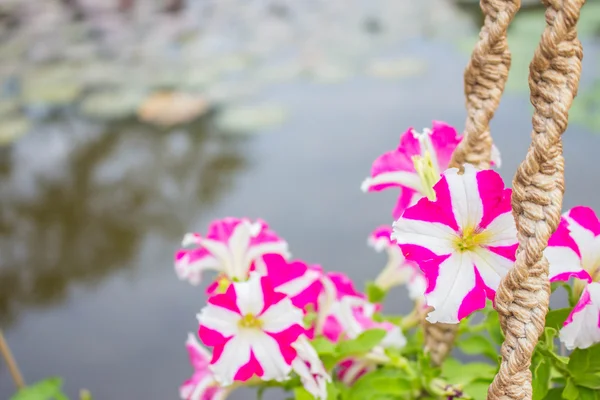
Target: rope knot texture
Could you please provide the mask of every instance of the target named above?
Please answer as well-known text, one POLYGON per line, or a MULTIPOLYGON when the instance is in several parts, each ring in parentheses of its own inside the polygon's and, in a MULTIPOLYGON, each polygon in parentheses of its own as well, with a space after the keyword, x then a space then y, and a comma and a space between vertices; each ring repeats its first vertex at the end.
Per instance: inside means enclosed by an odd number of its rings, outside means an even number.
POLYGON ((531 101, 534 107, 532 141, 525 159, 518 168, 513 181, 512 208, 517 227, 519 245, 514 268, 503 278, 496 294, 495 305, 505 337, 501 350, 502 359, 500 369, 488 391, 488 399, 511 399, 528 400, 532 398, 531 374, 529 369, 533 352, 540 336, 543 332, 550 294, 550 285, 548 277, 548 263, 543 254, 549 239, 560 221, 564 188, 564 166, 561 137, 567 127, 569 110, 577 91, 581 69, 582 49, 577 37, 576 26, 584 0, 542 0, 546 8, 546 26, 530 66, 529 84, 531 93, 531 101))

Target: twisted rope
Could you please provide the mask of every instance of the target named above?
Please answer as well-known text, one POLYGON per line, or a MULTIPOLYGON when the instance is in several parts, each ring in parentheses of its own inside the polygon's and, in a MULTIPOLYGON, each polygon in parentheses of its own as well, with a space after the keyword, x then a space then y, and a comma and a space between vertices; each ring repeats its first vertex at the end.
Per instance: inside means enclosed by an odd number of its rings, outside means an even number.
MULTIPOLYGON (((506 34, 510 23, 520 7, 520 0, 481 0, 480 5, 485 17, 484 24, 479 35, 479 40, 474 49, 464 75, 467 116, 463 139, 453 154, 449 167, 461 168, 464 163, 469 163, 480 169, 488 169, 490 165, 492 142, 489 125, 499 104, 508 76, 511 60, 506 34)), ((423 319, 423 327, 425 335, 425 349, 430 353, 432 362, 436 365, 440 365, 453 347, 459 324, 431 324, 423 319)))
POLYGON ((550 288, 548 277, 548 263, 543 254, 550 236, 555 230, 560 220, 564 187, 564 167, 561 137, 568 124, 568 111, 576 94, 581 70, 582 49, 577 37, 576 26, 584 0, 542 0, 546 8, 546 27, 531 64, 529 82, 531 93, 531 101, 534 107, 532 142, 526 157, 519 167, 513 181, 512 207, 517 226, 519 245, 515 267, 504 277, 497 292, 495 305, 498 312, 505 340, 501 348, 502 361, 500 369, 488 391, 488 399, 511 399, 528 400, 532 398, 531 374, 529 369, 533 352, 539 337, 543 332, 549 300, 550 288))

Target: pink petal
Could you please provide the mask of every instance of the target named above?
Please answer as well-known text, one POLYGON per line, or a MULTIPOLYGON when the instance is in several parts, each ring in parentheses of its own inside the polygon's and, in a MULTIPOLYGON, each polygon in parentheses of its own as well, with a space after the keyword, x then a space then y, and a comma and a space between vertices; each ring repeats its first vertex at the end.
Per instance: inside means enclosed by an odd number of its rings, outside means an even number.
POLYGON ((208 299, 208 303, 215 306, 221 307, 236 313, 241 314, 241 312, 237 304, 237 295, 234 283, 227 288, 226 293, 222 294, 217 294, 212 296, 208 299))
POLYGON ((351 279, 346 275, 342 273, 335 272, 331 272, 326 275, 331 281, 334 285, 337 291, 337 298, 338 300, 345 296, 352 296, 361 298, 366 299, 366 296, 358 291, 355 287, 351 279))
POLYGON ((249 380, 254 376, 263 377, 264 371, 262 367, 258 361, 253 351, 250 351, 250 360, 238 370, 234 377, 235 381, 245 382, 249 380))
POLYGON ((506 213, 510 213, 512 209, 511 204, 511 189, 505 189, 503 180, 498 173, 492 170, 485 170, 477 172, 477 181, 479 193, 483 207, 483 216, 479 225, 481 228, 485 228, 495 219, 500 215, 506 213))
POLYGON ((566 348, 570 350, 577 348, 585 349, 595 344, 600 342, 600 283, 592 282, 586 287, 579 301, 565 322, 559 334, 560 340, 564 343, 566 348))
POLYGON ((453 152, 461 141, 463 137, 458 134, 455 128, 441 121, 433 121, 433 124, 430 138, 434 153, 438 163, 440 172, 445 170, 448 168, 453 152))
POLYGON ((477 269, 474 267, 475 279, 475 285, 471 291, 467 295, 464 299, 458 311, 458 319, 461 320, 476 311, 485 308, 486 303, 486 299, 488 298, 485 285, 477 269))
POLYGON ((415 245, 407 244, 401 246, 404 256, 409 260, 416 262, 423 273, 427 282, 427 286, 425 294, 429 293, 435 290, 439 274, 440 265, 448 259, 452 255, 448 254, 439 256, 434 253, 425 247, 415 245))
POLYGON ((594 234, 594 236, 600 236, 600 222, 594 211, 590 207, 578 206, 571 209, 567 214, 568 217, 584 228, 588 230, 594 234))
POLYGON ((417 204, 407 209, 402 216, 402 219, 409 219, 442 224, 447 226, 454 231, 458 231, 459 227, 452 211, 452 202, 447 178, 443 175, 438 183, 433 187, 436 194, 436 201, 432 201, 426 198, 420 199, 417 204))
POLYGON ((285 294, 275 291, 269 277, 263 277, 259 279, 262 291, 263 301, 264 306, 260 313, 261 315, 267 311, 271 307, 275 305, 287 297, 285 294))

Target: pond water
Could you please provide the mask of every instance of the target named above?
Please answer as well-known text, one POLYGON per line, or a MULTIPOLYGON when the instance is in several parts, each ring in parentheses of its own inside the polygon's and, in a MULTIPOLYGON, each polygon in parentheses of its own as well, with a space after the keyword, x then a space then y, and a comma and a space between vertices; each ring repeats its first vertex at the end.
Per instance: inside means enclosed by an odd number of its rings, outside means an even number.
MULTIPOLYGON (((211 220, 226 216, 262 217, 289 242, 294 256, 350 275, 359 286, 376 276, 385 260, 366 245, 367 235, 378 225, 391 222, 391 209, 397 193, 363 194, 359 188, 375 157, 397 145, 399 135, 411 126, 419 129, 429 126, 434 118, 461 128, 464 122, 462 75, 468 56, 455 42, 429 37, 425 28, 420 34, 388 50, 389 55, 422 60, 427 67, 407 79, 381 79, 359 75, 334 84, 297 80, 270 86, 254 97, 257 102, 283 105, 289 114, 284 123, 247 136, 219 135, 210 116, 182 129, 164 130, 129 121, 109 124, 91 122, 72 112, 53 118, 2 150, 0 157, 1 213, 0 236, 0 324, 28 383, 52 375, 64 376, 68 394, 75 396, 80 388, 88 388, 96 399, 175 399, 179 384, 192 373, 183 344, 187 333, 198 329, 195 316, 204 303, 204 291, 177 280, 171 258, 185 231, 203 232, 211 220)), ((600 211, 600 186, 594 161, 600 147, 600 137, 591 125, 572 123, 565 135, 566 183, 565 209, 582 203, 600 211)), ((503 157, 502 175, 508 183, 527 150, 531 127, 531 109, 526 91, 507 91, 492 125, 492 133, 503 157)), ((582 91, 600 78, 597 41, 591 36, 585 39, 586 53, 582 91)), ((386 302, 388 312, 406 312, 412 307, 403 289, 397 289, 386 302)), ((0 362, 0 398, 7 399, 14 389, 5 365, 0 362)), ((233 394, 232 399, 252 398, 247 391, 233 394)))

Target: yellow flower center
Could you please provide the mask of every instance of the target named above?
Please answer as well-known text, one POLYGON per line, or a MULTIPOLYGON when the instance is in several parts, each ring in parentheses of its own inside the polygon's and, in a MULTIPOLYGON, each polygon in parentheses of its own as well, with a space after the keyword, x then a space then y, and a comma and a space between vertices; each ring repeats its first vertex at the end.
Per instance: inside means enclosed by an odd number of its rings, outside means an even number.
POLYGON ((456 238, 454 242, 454 246, 457 251, 462 252, 473 251, 477 247, 484 245, 488 240, 490 235, 486 232, 477 232, 475 228, 469 227, 471 228, 464 229, 461 236, 456 238))
POLYGON ((433 186, 438 182, 440 178, 439 174, 434 165, 429 151, 425 151, 424 156, 413 156, 412 158, 413 164, 423 187, 424 193, 429 200, 435 201, 436 197, 435 191, 433 190, 433 186))
POLYGON ((238 322, 239 327, 244 328, 259 328, 259 330, 262 326, 262 322, 256 316, 251 313, 244 315, 242 319, 238 322))
POLYGON ((225 275, 221 275, 217 280, 217 284, 216 293, 221 294, 225 293, 231 284, 232 283, 230 279, 225 275))

